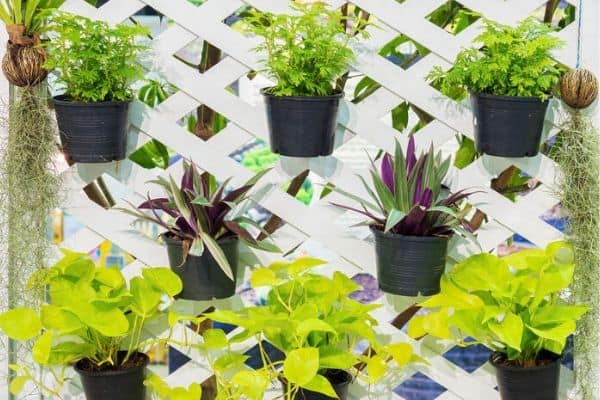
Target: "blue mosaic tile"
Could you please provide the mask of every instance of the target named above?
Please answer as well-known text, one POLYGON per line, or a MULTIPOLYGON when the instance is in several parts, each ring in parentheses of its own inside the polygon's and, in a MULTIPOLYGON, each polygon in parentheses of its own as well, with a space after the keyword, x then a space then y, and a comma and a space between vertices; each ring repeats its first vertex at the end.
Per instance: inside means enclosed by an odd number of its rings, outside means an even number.
POLYGON ((169 347, 168 356, 168 364, 169 374, 171 374, 191 360, 190 358, 172 347, 169 347))
POLYGON ((417 372, 394 389, 393 392, 408 400, 434 400, 448 390, 441 385, 420 372, 417 372))
MULTIPOLYGON (((260 357, 260 351, 258 345, 255 345, 244 354, 251 357, 246 361, 246 365, 254 369, 260 369, 263 365, 262 361, 260 357)), ((271 361, 280 361, 284 359, 284 353, 283 353, 268 342, 263 341, 262 344, 271 361)))
POLYGON ((574 354, 574 344, 573 337, 571 334, 567 340, 563 355, 561 362, 564 366, 572 370, 573 370, 574 366, 573 364, 574 362, 573 358, 574 354))
MULTIPOLYGON (((467 347, 455 346, 445 353, 443 355, 444 358, 450 361, 470 374, 485 364, 488 360, 491 353, 491 350, 484 346, 479 344, 467 347)), ((468 338, 464 340, 471 343, 474 339, 468 338)))

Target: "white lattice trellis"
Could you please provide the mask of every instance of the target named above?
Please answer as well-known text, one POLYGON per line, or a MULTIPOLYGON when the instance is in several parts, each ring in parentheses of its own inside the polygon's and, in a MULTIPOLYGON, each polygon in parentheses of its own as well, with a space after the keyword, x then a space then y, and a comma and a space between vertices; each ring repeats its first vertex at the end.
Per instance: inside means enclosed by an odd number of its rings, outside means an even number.
MULTIPOLYGON (((135 101, 132 111, 133 129, 129 136, 130 153, 153 137, 219 178, 233 177, 233 184, 244 182, 252 173, 228 156, 253 137, 268 141, 264 106, 249 104, 225 88, 252 70, 260 69, 259 56, 251 50, 257 43, 221 22, 245 5, 272 11, 284 11, 288 3, 283 0, 209 0, 197 8, 186 0, 112 0, 98 9, 81 0, 68 0, 62 9, 92 18, 117 23, 124 21, 148 4, 173 22, 152 41, 153 68, 179 89, 155 110, 135 101), (202 103, 229 119, 227 127, 213 138, 205 142, 191 135, 177 122, 202 103), (196 39, 206 40, 228 54, 219 64, 202 74, 172 56, 196 39)), ((461 47, 469 45, 482 23, 477 22, 455 36, 428 21, 425 17, 447 1, 443 0, 353 0, 355 4, 375 16, 379 25, 360 49, 354 68, 383 86, 359 104, 345 102, 339 120, 346 141, 337 150, 342 151, 360 137, 380 149, 393 151, 394 139, 407 140, 381 119, 400 103, 406 100, 434 117, 416 136, 418 147, 424 148, 431 143, 440 146, 453 139, 457 132, 472 136, 471 112, 465 105, 454 103, 430 86, 423 78, 434 65, 450 66, 461 47), (378 49, 400 33, 406 34, 432 52, 406 71, 377 54, 378 49)), ((548 188, 558 172, 556 164, 543 155, 533 159, 515 159, 479 158, 465 169, 453 171, 452 190, 475 186, 482 190, 470 199, 491 218, 478 233, 483 250, 490 250, 517 232, 539 246, 561 237, 561 233, 539 217, 557 203, 548 188), (512 164, 544 183, 515 204, 489 187, 490 179, 512 164)), ((81 188, 103 174, 114 177, 124 198, 117 199, 117 207, 127 207, 126 200, 136 203, 151 189, 144 183, 157 174, 127 160, 103 165, 76 165, 64 172, 67 197, 65 209, 86 226, 61 245, 86 253, 108 239, 137 259, 123 270, 127 277, 135 276, 143 266, 168 265, 164 247, 132 230, 132 218, 116 210, 105 210, 88 199, 81 188)), ((351 276, 363 271, 375 274, 374 255, 370 243, 350 236, 339 221, 340 211, 328 205, 331 198, 305 206, 284 192, 280 186, 291 178, 276 167, 264 178, 268 185, 254 195, 255 201, 288 223, 274 237, 284 252, 311 238, 336 254, 328 268, 342 270, 351 276)), ((413 343, 416 349, 430 361, 430 365, 418 365, 376 389, 373 398, 401 398, 390 390, 418 370, 448 389, 438 399, 490 400, 499 398, 490 368, 486 365, 469 374, 442 356, 449 346, 427 340, 413 343)), ((463 5, 491 19, 510 24, 515 23, 545 4, 546 0, 461 0, 463 5)), ((300 162, 323 179, 353 193, 364 195, 355 170, 344 164, 335 154, 332 158, 300 162)), ((381 333, 409 341, 404 333, 388 323, 414 300, 385 295, 384 306, 377 311, 381 333)), ((168 378, 171 383, 188 384, 191 380, 202 381, 212 374, 199 354, 190 353, 192 360, 168 378)), ((576 24, 572 23, 557 34, 569 43, 556 57, 568 66, 575 63, 576 24)), ((587 45, 583 63, 596 68, 597 50, 587 45)), ((179 307, 199 312, 214 304, 180 302, 179 307)), ((598 12, 598 5, 589 0, 586 13, 593 24, 598 12)), ((241 299, 218 302, 217 307, 241 307, 241 299)), ((572 381, 571 372, 564 369, 562 396, 572 381)), ((355 386, 352 395, 357 399, 366 398, 366 387, 355 386)), ((161 174, 178 174, 181 166, 177 163, 161 174)), ((346 0, 330 0, 331 7, 340 7, 346 0)), ((165 327, 155 327, 153 334, 165 335, 165 327)), ((179 326, 175 334, 183 336, 187 327, 179 326)), ((257 254, 266 263, 273 255, 257 254)), ((548 132, 553 129, 550 119, 547 125, 548 132)), ((457 248, 466 250, 462 242, 457 248)))

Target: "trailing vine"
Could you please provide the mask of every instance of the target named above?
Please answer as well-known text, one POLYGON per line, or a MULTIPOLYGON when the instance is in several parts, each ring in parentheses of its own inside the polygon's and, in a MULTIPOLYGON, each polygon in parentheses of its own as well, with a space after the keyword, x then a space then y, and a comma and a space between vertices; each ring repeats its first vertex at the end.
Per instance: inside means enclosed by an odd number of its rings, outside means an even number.
POLYGON ((591 120, 578 110, 573 110, 558 137, 559 142, 554 150, 562 171, 562 175, 557 189, 562 205, 568 213, 568 237, 575 249, 576 265, 574 284, 574 301, 584 303, 590 306, 590 311, 580 320, 575 338, 575 368, 577 372, 578 397, 586 400, 597 399, 600 388, 598 364, 598 343, 600 343, 600 293, 597 288, 600 274, 600 133, 593 125, 591 120))

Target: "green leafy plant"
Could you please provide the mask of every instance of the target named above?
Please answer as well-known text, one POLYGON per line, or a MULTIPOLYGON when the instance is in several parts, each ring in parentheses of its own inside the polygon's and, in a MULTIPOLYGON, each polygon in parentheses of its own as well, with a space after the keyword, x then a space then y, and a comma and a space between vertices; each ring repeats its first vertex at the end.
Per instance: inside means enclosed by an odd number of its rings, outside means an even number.
MULTIPOLYGON (((117 267, 106 268, 98 267, 84 254, 63 250, 65 256, 51 268, 38 271, 29 279, 32 286, 48 288, 50 302, 42 305, 40 311, 24 307, 12 309, 0 315, 0 329, 9 337, 17 341, 35 340, 32 350, 33 361, 51 371, 59 388, 65 381, 65 371, 68 366, 80 360, 84 360, 96 371, 116 370, 127 365, 147 346, 163 339, 143 339, 144 325, 162 316, 182 288, 182 281, 169 268, 147 268, 142 270, 142 276, 132 278, 128 285, 117 267)), ((52 395, 58 395, 58 389, 47 386, 46 382, 39 381, 35 371, 24 365, 13 365, 9 366, 20 375, 11 382, 11 393, 19 393, 27 381, 33 381, 44 391, 52 395)))
POLYGON ((126 209, 121 210, 136 217, 155 223, 165 229, 170 237, 184 241, 184 259, 188 254, 201 256, 206 248, 217 262, 223 272, 233 280, 233 273, 228 261, 218 244, 218 240, 234 236, 251 246, 269 251, 279 251, 274 245, 255 239, 242 224, 251 225, 261 231, 261 227, 251 219, 243 216, 230 214, 232 210, 247 199, 247 194, 268 170, 258 173, 243 185, 225 193, 231 177, 217 186, 208 172, 200 173, 195 165, 184 160, 183 165, 184 173, 179 186, 171 176, 167 179, 160 177, 150 182, 162 187, 167 197, 149 198, 132 210, 126 209), (171 217, 172 221, 165 221, 159 211, 171 217), (143 211, 150 209, 150 213, 143 211))
POLYGON ((542 361, 542 352, 547 351, 559 355, 563 352, 567 337, 576 330, 576 321, 587 312, 588 306, 568 304, 558 295, 571 284, 575 267, 572 247, 564 242, 555 242, 548 245, 546 249, 535 249, 525 250, 502 258, 489 254, 481 254, 473 256, 460 263, 442 277, 441 292, 420 305, 429 310, 428 314, 414 317, 409 324, 409 335, 416 338, 427 334, 446 339, 454 339, 465 345, 480 343, 504 355, 509 363, 523 367, 531 367, 542 361), (476 340, 466 343, 461 340, 467 335, 476 340))
POLYGON ((64 0, 4 0, 0 2, 0 18, 7 26, 12 25, 23 25, 25 28, 25 34, 30 37, 40 33, 47 21, 47 17, 64 3, 64 0))
POLYGON ((144 381, 144 383, 156 396, 156 400, 198 400, 202 398, 202 389, 199 383, 192 383, 187 387, 171 387, 162 379, 157 374, 153 374, 144 381))
POLYGON ((130 87, 133 82, 143 76, 143 67, 137 62, 138 58, 147 47, 136 40, 148 33, 147 28, 138 25, 130 26, 119 24, 112 28, 106 22, 89 20, 85 17, 62 13, 52 18, 48 29, 53 33, 53 40, 47 44, 49 55, 44 68, 57 70, 57 83, 64 86, 69 100, 86 102, 125 101, 134 98, 130 87))
POLYGON ((372 186, 361 178, 363 184, 372 201, 364 200, 340 189, 333 189, 361 204, 363 210, 334 203, 336 206, 356 212, 366 216, 370 219, 369 224, 385 232, 415 236, 449 236, 455 231, 466 233, 462 227, 467 209, 458 210, 458 203, 471 194, 463 191, 452 194, 442 192, 442 182, 448 171, 450 164, 450 158, 443 160, 441 152, 435 153, 433 147, 417 159, 415 149, 414 137, 411 135, 405 156, 400 144, 396 141, 395 156, 385 153, 379 172, 373 161, 371 170, 372 186))
MULTIPOLYGON (((210 320, 238 325, 243 330, 229 341, 235 343, 254 337, 258 343, 263 366, 246 378, 256 379, 257 385, 236 385, 226 398, 240 398, 244 395, 252 399, 262 399, 268 383, 277 378, 286 383, 285 399, 292 399, 302 389, 321 393, 334 398, 338 398, 326 376, 335 371, 352 371, 352 375, 371 384, 378 382, 385 374, 388 368, 388 361, 393 359, 398 368, 421 359, 413 353, 411 346, 406 343, 381 343, 374 328, 378 323, 369 313, 380 306, 359 303, 348 295, 361 287, 341 273, 335 271, 332 278, 312 273, 315 267, 325 263, 319 259, 300 258, 292 262, 276 262, 253 271, 250 280, 252 288, 271 286, 265 305, 246 308, 238 312, 219 310, 206 315, 210 320), (264 347, 264 340, 284 353, 284 361, 273 361, 264 347), (368 342, 370 348, 362 354, 356 352, 356 346, 363 341, 368 342)), ((238 382, 246 381, 239 376, 232 379, 238 382)))
MULTIPOLYGON (((276 14, 252 10, 245 19, 248 31, 265 39, 255 51, 266 52, 265 71, 273 78, 277 80, 276 86, 266 89, 268 93, 278 96, 323 96, 335 94, 334 81, 347 70, 349 63, 355 58, 350 45, 355 35, 346 34, 344 21, 347 17, 336 11, 329 11, 324 3, 318 2, 310 4, 292 4, 294 15, 276 14)), ((363 26, 366 22, 359 19, 356 23, 363 26)), ((360 29, 361 35, 366 36, 364 29, 360 29)))
POLYGON ((543 100, 547 99, 559 81, 563 68, 551 58, 551 52, 561 47, 563 43, 559 38, 549 35, 553 32, 550 27, 532 18, 528 18, 515 27, 500 24, 489 20, 485 21, 485 31, 475 38, 475 42, 479 42, 482 47, 474 47, 462 50, 458 55, 453 67, 447 72, 440 67, 434 68, 428 77, 445 94, 452 98, 459 99, 464 97, 468 91, 498 95, 538 97, 543 100))

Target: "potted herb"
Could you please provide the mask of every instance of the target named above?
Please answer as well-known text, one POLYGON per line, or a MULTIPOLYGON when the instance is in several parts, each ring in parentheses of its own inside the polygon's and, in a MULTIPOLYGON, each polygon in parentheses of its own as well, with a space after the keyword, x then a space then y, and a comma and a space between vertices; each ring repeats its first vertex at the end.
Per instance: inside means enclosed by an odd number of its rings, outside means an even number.
POLYGON ((558 63, 551 58, 551 52, 562 46, 562 41, 555 36, 551 36, 552 28, 537 21, 533 18, 528 18, 515 27, 504 25, 490 21, 485 21, 486 30, 474 40, 482 46, 462 50, 458 55, 453 66, 447 73, 437 66, 428 77, 440 83, 440 91, 455 98, 462 98, 467 90, 470 94, 474 118, 474 127, 477 150, 490 155, 508 157, 530 157, 538 154, 546 110, 553 90, 559 82, 563 70, 558 63))
POLYGON ((136 61, 145 48, 135 40, 147 34, 147 29, 138 25, 130 26, 121 24, 111 27, 106 22, 90 20, 84 17, 63 13, 53 18, 49 28, 53 35, 53 39, 47 46, 49 55, 44 67, 57 70, 57 84, 65 89, 64 94, 54 97, 54 104, 61 139, 65 153, 74 162, 98 163, 124 159, 126 151, 126 137, 129 126, 128 109, 134 96, 130 87, 132 83, 143 75, 143 68, 136 61))
POLYGON ((246 195, 268 170, 257 174, 242 186, 226 192, 229 178, 217 186, 214 179, 206 172, 200 173, 194 164, 184 161, 183 166, 184 173, 179 186, 172 177, 168 179, 160 178, 151 182, 160 185, 164 190, 166 197, 158 198, 149 198, 137 207, 137 210, 122 210, 137 217, 157 224, 166 230, 161 236, 166 243, 171 267, 174 272, 182 279, 184 286, 179 297, 191 300, 210 300, 214 298, 226 298, 235 294, 239 247, 240 241, 254 247, 269 251, 278 251, 275 246, 267 242, 255 240, 243 225, 251 225, 261 230, 260 226, 252 220, 241 215, 232 215, 232 209, 247 199, 246 195), (166 214, 171 220, 165 220, 158 212, 166 214))
POLYGON ((5 23, 9 38, 6 51, 2 61, 2 69, 5 76, 10 83, 20 87, 35 86, 44 80, 49 72, 43 67, 47 57, 47 53, 41 45, 40 35, 51 13, 61 6, 64 0, 43 0, 35 1, 7 0, 0 3, 0 19, 5 23))
POLYGON ((463 191, 452 194, 443 189, 442 182, 450 166, 450 158, 442 160, 441 152, 435 154, 433 147, 417 159, 414 140, 411 135, 405 156, 400 144, 396 143, 394 158, 387 152, 383 157, 379 172, 374 163, 371 171, 372 187, 362 180, 367 192, 372 197, 370 202, 336 188, 333 189, 361 204, 361 209, 339 204, 334 205, 366 216, 370 219, 369 224, 375 239, 377 270, 379 286, 385 292, 406 296, 431 295, 440 292, 439 280, 444 271, 449 239, 454 232, 469 234, 462 226, 467 226, 464 220, 466 209, 459 210, 458 204, 471 194, 463 191))
MULTIPOLYGON (((253 270, 250 281, 252 288, 271 286, 265 305, 246 308, 238 312, 218 310, 206 315, 210 320, 238 325, 243 330, 230 341, 242 341, 253 336, 258 343, 262 366, 256 371, 264 377, 256 382, 268 382, 277 377, 282 384, 284 399, 308 400, 346 399, 350 383, 356 378, 371 384, 378 382, 385 374, 391 359, 400 368, 410 362, 421 360, 407 343, 383 343, 379 341, 374 328, 377 322, 370 312, 379 306, 360 303, 350 298, 351 293, 361 288, 341 272, 334 272, 331 278, 311 272, 315 267, 325 263, 320 260, 309 258, 300 258, 290 263, 278 262, 253 270), (276 360, 265 348, 265 342, 273 346, 283 354, 283 361, 276 360), (368 343, 369 348, 361 354, 355 351, 359 342, 368 343)), ((254 398, 261 399, 262 393, 256 393, 254 398)))
POLYGON ((65 369, 72 364, 81 378, 87 400, 145 400, 144 374, 149 358, 142 350, 156 339, 143 340, 143 329, 147 323, 163 316, 173 298, 182 288, 181 280, 167 268, 144 268, 141 276, 132 278, 128 285, 117 267, 105 268, 97 267, 86 255, 65 251, 65 257, 51 268, 40 270, 31 277, 30 282, 39 287, 47 286, 50 300, 47 304, 43 304, 39 312, 29 308, 15 308, 0 315, 0 329, 10 338, 20 341, 35 340, 31 353, 34 361, 45 369, 49 369, 56 382, 56 386, 40 380, 36 372, 26 365, 14 365, 10 367, 19 374, 11 383, 10 389, 13 394, 20 392, 26 383, 32 381, 44 392, 52 396, 59 396, 59 389, 65 381, 65 369))
POLYGON ((572 248, 564 242, 553 242, 545 250, 537 249, 525 250, 503 258, 488 254, 475 255, 460 263, 442 278, 442 292, 420 304, 430 312, 413 318, 409 326, 409 336, 418 337, 428 334, 441 338, 458 340, 462 345, 481 343, 493 350, 490 361, 496 370, 499 389, 503 400, 558 399, 560 360, 567 338, 576 330, 576 321, 588 310, 587 306, 568 304, 560 298, 560 292, 571 284, 575 266, 572 248), (475 342, 462 342, 464 336, 472 337, 475 342))
POLYGON ((324 3, 318 2, 310 4, 293 4, 294 15, 276 14, 254 11, 246 20, 249 32, 264 38, 264 42, 256 47, 256 51, 266 52, 265 69, 269 76, 276 80, 277 85, 262 90, 265 99, 272 151, 285 156, 300 157, 313 157, 329 155, 333 152, 338 106, 344 92, 335 88, 334 81, 345 72, 355 55, 349 46, 354 36, 345 32, 345 18, 338 11, 329 11, 324 3))

